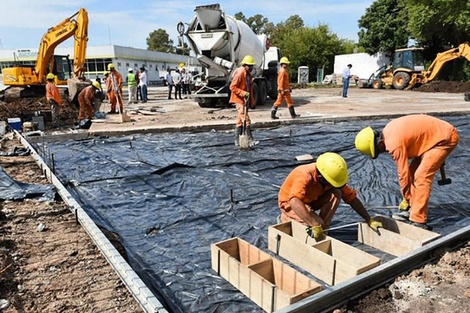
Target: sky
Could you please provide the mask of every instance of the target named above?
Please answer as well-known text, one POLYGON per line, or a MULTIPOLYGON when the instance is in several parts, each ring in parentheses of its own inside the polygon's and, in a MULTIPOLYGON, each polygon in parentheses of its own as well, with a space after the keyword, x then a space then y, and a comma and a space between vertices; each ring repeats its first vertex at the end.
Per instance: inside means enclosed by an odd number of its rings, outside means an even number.
MULTIPOLYGON (((42 37, 49 28, 55 26, 65 19, 71 16, 81 8, 85 8, 88 12, 89 20, 88 34, 89 34, 88 46, 115 45, 146 49, 146 39, 151 32, 160 28, 165 29, 176 45, 177 37, 176 25, 180 22, 189 23, 194 15, 195 6, 219 3, 226 14, 231 15, 242 12, 247 18, 259 13, 275 24, 282 22, 293 15, 299 15, 303 20, 305 26, 316 27, 320 23, 328 25, 331 31, 341 38, 358 41, 358 20, 375 0, 263 0, 251 1, 241 0, 235 1, 221 0, 217 1, 151 0, 102 0, 98 1, 90 0, 44 0, 40 1, 22 0, 2 0, 0 6, 1 10, 0 27, 0 49, 37 49, 42 37)), ((60 45, 60 47, 73 47, 73 39, 69 39, 60 45)))

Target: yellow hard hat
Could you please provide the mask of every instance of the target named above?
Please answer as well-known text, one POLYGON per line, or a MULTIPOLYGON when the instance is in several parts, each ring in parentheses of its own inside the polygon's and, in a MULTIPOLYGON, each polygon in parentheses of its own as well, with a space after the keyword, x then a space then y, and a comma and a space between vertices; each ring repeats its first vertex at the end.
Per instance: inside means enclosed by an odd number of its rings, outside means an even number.
POLYGON ((348 181, 348 175, 347 164, 345 160, 339 155, 331 152, 327 152, 322 154, 318 157, 316 162, 316 166, 321 175, 325 178, 327 182, 331 184, 333 187, 338 188, 344 186, 348 181))
POLYGON ((94 81, 93 84, 93 86, 97 88, 97 89, 101 89, 101 85, 98 81, 94 81))
POLYGON ((290 64, 290 62, 287 57, 282 57, 280 60, 280 64, 290 64))
POLYGON ((246 55, 241 62, 241 65, 255 65, 255 61, 253 57, 254 56, 248 55, 246 55))
POLYGON ((355 141, 355 146, 357 150, 366 155, 371 156, 374 160, 378 156, 377 151, 378 137, 375 131, 370 127, 366 127, 359 132, 356 136, 355 141))
POLYGON ((109 70, 114 69, 114 64, 113 63, 109 63, 107 67, 108 71, 111 71, 109 70))
POLYGON ((103 73, 103 76, 109 75, 109 72, 107 71, 103 73))
POLYGON ((55 77, 56 76, 52 73, 48 73, 46 77, 46 79, 50 80, 48 79, 54 79, 55 77))

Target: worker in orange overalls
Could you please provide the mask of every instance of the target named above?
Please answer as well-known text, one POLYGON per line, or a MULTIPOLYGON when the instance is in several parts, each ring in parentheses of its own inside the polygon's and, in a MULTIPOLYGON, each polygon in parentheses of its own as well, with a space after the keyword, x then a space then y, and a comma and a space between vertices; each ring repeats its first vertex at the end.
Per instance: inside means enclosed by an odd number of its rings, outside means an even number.
POLYGON ((356 147, 361 153, 371 156, 374 160, 380 153, 388 151, 396 163, 401 191, 403 199, 399 206, 399 213, 392 216, 397 219, 409 221, 414 225, 426 229, 432 229, 427 225, 428 213, 428 204, 435 174, 443 164, 445 160, 458 144, 459 136, 455 127, 447 122, 432 116, 419 114, 405 116, 395 119, 388 123, 380 134, 369 127, 365 128, 358 133, 355 140, 356 147), (408 159, 412 159, 411 164, 408 159))
POLYGON ((291 95, 292 90, 290 86, 288 73, 287 68, 290 63, 287 57, 282 57, 280 60, 281 67, 279 71, 277 80, 278 90, 278 96, 271 110, 271 119, 279 119, 276 115, 277 109, 281 106, 284 99, 285 99, 291 116, 293 118, 300 117, 295 112, 293 101, 291 95))
POLYGON ((347 203, 364 219, 373 230, 377 232, 379 227, 383 227, 382 223, 371 218, 361 201, 357 197, 357 192, 347 185, 348 179, 348 173, 346 161, 340 155, 330 152, 321 154, 317 159, 315 163, 301 165, 292 170, 283 183, 278 194, 278 202, 281 214, 277 222, 286 222, 290 220, 295 220, 307 226, 306 232, 315 239, 322 237, 323 233, 323 229, 329 228, 332 219, 339 205, 341 198, 347 203))
POLYGON ((106 83, 107 91, 108 98, 111 105, 111 109, 107 114, 113 114, 118 113, 116 110, 116 105, 118 101, 121 114, 124 110, 123 105, 122 91, 123 77, 119 72, 115 70, 114 64, 108 64, 108 69, 109 73, 106 79, 106 83))
POLYGON ((253 81, 251 73, 255 64, 254 58, 250 55, 246 55, 243 59, 239 68, 235 70, 232 81, 230 85, 231 94, 229 102, 236 107, 238 114, 235 133, 235 145, 239 146, 239 137, 243 131, 243 124, 245 117, 246 119, 246 132, 250 142, 250 146, 254 144, 253 137, 251 131, 251 121, 248 112, 248 107, 246 107, 246 117, 245 116, 245 102, 252 108, 254 108, 253 87, 253 81))
POLYGON ((100 83, 98 81, 94 81, 92 85, 85 88, 80 92, 78 96, 79 106, 79 113, 78 120, 81 121, 85 119, 85 118, 90 120, 93 118, 94 112, 93 102, 95 101, 98 96, 98 91, 100 91, 101 87, 100 83))
POLYGON ((62 100, 58 88, 54 83, 55 75, 52 73, 48 73, 46 77, 47 82, 46 87, 46 99, 51 108, 52 125, 55 128, 59 127, 60 119, 59 111, 59 106, 62 106, 62 100))

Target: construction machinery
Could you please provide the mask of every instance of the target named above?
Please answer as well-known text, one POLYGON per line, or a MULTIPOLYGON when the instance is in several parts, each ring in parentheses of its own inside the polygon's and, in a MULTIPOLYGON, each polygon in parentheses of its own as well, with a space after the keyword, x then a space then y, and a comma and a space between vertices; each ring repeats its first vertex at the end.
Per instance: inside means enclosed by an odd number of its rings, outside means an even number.
POLYGON ((188 40, 190 46, 203 68, 199 89, 192 95, 201 107, 213 107, 219 104, 227 105, 230 94, 229 87, 235 70, 245 55, 251 55, 255 60, 255 65, 252 73, 254 80, 253 89, 255 105, 261 105, 265 103, 268 95, 275 100, 277 96, 277 80, 278 62, 280 58, 280 51, 275 47, 270 47, 269 38, 264 35, 256 35, 246 23, 224 13, 221 9, 219 4, 196 6, 195 14, 186 31, 183 21, 178 24, 177 29, 181 37, 185 36, 188 40))
POLYGON ((77 12, 55 26, 48 29, 42 38, 40 43, 36 62, 34 67, 15 67, 2 69, 3 84, 9 87, 4 91, 6 100, 13 100, 19 98, 45 95, 46 77, 48 73, 53 73, 55 77, 55 83, 58 85, 68 85, 69 100, 74 100, 77 94, 85 87, 92 83, 83 78, 86 55, 86 50, 88 38, 88 14, 86 10, 82 8, 77 12), (73 72, 71 61, 68 56, 54 55, 54 51, 57 46, 72 36, 74 37, 74 47, 73 72))
POLYGON ((424 67, 423 48, 411 48, 399 49, 395 51, 393 62, 389 65, 384 65, 371 75, 368 81, 365 85, 377 89, 387 86, 393 86, 393 88, 401 90, 407 89, 411 89, 419 84, 425 84, 435 79, 438 75, 445 64, 450 61, 461 58, 465 58, 470 61, 470 47, 469 43, 463 43, 457 47, 438 54, 426 71, 424 67))

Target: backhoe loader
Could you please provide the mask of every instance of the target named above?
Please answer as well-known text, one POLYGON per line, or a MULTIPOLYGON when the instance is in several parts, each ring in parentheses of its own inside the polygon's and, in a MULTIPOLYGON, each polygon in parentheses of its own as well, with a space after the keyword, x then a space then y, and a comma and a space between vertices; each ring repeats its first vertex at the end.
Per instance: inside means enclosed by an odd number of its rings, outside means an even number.
POLYGON ((3 84, 10 87, 4 90, 4 97, 6 101, 11 101, 19 98, 40 96, 45 94, 46 77, 49 72, 55 74, 55 83, 58 85, 67 85, 69 100, 74 101, 78 93, 85 87, 91 84, 91 81, 86 81, 83 77, 86 58, 86 50, 88 38, 88 14, 86 10, 82 8, 77 12, 55 26, 50 28, 43 36, 40 43, 36 62, 34 67, 19 67, 5 68, 2 70, 3 84), (74 37, 74 48, 73 71, 71 62, 68 56, 64 56, 54 55, 54 51, 57 46, 72 36, 74 37))
POLYGON ((446 62, 461 58, 465 58, 470 61, 470 47, 469 43, 463 43, 457 47, 438 54, 427 70, 424 70, 424 59, 422 54, 423 48, 411 48, 399 49, 395 51, 393 63, 388 66, 384 66, 371 75, 367 85, 376 89, 380 89, 384 86, 393 86, 393 88, 401 90, 410 90, 418 84, 425 84, 435 79, 446 62))

